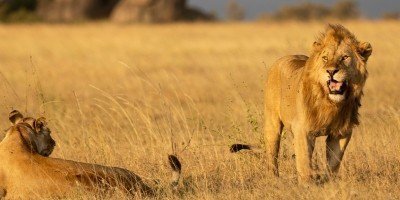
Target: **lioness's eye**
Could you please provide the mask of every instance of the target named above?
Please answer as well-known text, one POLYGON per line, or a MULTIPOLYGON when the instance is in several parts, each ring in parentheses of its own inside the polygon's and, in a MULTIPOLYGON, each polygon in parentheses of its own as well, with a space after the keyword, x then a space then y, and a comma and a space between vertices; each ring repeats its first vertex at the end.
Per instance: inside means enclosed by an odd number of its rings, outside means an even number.
POLYGON ((328 59, 327 56, 323 56, 322 58, 324 62, 325 60, 325 63, 328 59))
POLYGON ((349 58, 349 56, 348 55, 344 55, 342 58, 342 60, 345 60, 349 58))

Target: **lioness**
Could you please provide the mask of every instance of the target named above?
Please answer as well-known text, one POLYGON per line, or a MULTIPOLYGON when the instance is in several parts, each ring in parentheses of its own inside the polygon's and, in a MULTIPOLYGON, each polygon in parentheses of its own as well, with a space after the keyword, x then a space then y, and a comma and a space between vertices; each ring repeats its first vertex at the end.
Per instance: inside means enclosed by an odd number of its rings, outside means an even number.
MULTIPOLYGON (((366 65, 368 59, 372 52, 372 46, 366 42, 359 42, 353 34, 341 25, 328 25, 325 31, 317 39, 314 43, 310 56, 301 55, 285 56, 273 64, 268 73, 265 89, 265 139, 267 151, 270 158, 268 162, 269 168, 275 175, 279 176, 278 169, 278 156, 282 131, 283 127, 293 133, 296 158, 296 164, 299 182, 307 182, 316 177, 311 168, 311 162, 316 136, 327 136, 326 143, 327 166, 330 173, 334 175, 338 170, 346 148, 352 135, 352 128, 359 124, 358 113, 364 85, 368 75, 366 65)), ((241 149, 248 149, 252 146, 236 144, 231 147, 231 151, 237 151, 241 149)))
MULTIPOLYGON (((84 163, 48 157, 52 152, 56 143, 51 137, 49 129, 44 118, 23 118, 22 114, 17 111, 12 111, 9 118, 13 125, 7 132, 6 136, 0 144, 0 188, 1 194, 7 198, 16 199, 33 199, 38 197, 60 197, 65 196, 75 187, 79 185, 88 190, 107 190, 115 187, 133 195, 137 194, 142 195, 154 195, 155 190, 144 183, 139 176, 128 170, 120 168, 103 166, 94 164, 84 163)), ((174 171, 173 182, 176 184, 179 179, 181 168, 179 161, 175 156, 169 155, 170 164, 174 171)))

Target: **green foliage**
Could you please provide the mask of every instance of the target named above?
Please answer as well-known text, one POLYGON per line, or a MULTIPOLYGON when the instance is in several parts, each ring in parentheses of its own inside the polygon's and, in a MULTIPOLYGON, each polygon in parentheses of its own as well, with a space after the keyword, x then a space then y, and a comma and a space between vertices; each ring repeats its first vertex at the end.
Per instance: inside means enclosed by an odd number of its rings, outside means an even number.
POLYGON ((37 19, 37 18, 34 13, 34 12, 36 8, 37 4, 36 0, 2 0, 4 1, 0 1, 0 21, 7 22, 14 22, 29 21, 29 22, 38 20, 37 19))

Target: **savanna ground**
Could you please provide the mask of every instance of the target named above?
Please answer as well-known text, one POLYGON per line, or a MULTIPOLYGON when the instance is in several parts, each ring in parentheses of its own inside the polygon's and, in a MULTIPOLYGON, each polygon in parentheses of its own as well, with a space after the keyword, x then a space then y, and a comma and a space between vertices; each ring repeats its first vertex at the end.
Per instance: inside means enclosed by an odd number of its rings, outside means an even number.
MULTIPOLYGON (((322 185, 301 186, 297 184, 291 134, 285 134, 280 159, 281 178, 276 178, 266 173, 266 159, 263 155, 251 153, 229 154, 229 145, 236 142, 262 144, 263 132, 263 87, 267 69, 277 58, 289 54, 307 54, 315 36, 323 30, 324 24, 317 23, 253 24, 184 24, 162 25, 120 25, 103 23, 93 24, 47 25, 0 25, 0 127, 6 129, 9 125, 7 116, 11 109, 18 109, 33 116, 42 115, 48 118, 57 146, 52 156, 62 158, 127 168, 143 176, 154 186, 154 178, 165 188, 171 173, 166 161, 167 154, 175 152, 183 162, 183 180, 180 184, 180 194, 174 194, 167 189, 158 198, 216 199, 400 199, 400 97, 399 80, 400 76, 398 52, 400 47, 400 24, 395 22, 350 22, 344 24, 362 40, 370 42, 374 49, 368 68, 370 75, 366 85, 361 111, 361 125, 357 127, 344 159, 340 173, 341 178, 322 185)), ((316 161, 320 170, 324 170, 324 137, 317 140, 316 161)), ((70 198, 86 199, 104 198, 100 195, 73 191, 70 198)), ((105 198, 121 198, 125 194, 118 192, 105 198)))

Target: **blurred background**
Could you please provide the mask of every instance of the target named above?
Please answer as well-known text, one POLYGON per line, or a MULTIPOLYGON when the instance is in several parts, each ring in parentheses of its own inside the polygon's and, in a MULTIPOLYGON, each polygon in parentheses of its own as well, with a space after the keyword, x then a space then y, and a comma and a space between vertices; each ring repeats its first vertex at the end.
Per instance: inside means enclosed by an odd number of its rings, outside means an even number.
POLYGON ((337 1, 333 0, 312 0, 308 1, 304 0, 0 0, 0 20, 4 22, 42 21, 53 22, 70 22, 94 20, 108 20, 118 22, 149 22, 158 23, 180 21, 237 21, 244 20, 248 21, 257 20, 316 20, 339 19, 343 20, 356 19, 399 19, 400 2, 396 0, 382 0, 378 1, 372 0, 341 0, 337 1))

